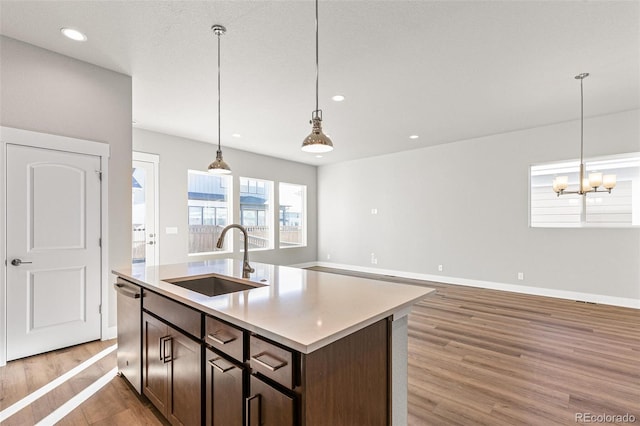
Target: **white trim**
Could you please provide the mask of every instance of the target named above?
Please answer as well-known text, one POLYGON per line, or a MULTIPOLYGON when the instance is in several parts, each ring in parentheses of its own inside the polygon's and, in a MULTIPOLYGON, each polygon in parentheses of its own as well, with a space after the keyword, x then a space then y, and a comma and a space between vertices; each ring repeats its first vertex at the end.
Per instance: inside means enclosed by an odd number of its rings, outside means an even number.
POLYGON ((288 265, 286 266, 297 268, 308 268, 316 266, 320 266, 320 263, 322 262, 313 261, 311 262, 300 263, 296 264, 288 265))
MULTIPOLYGON (((101 339, 109 335, 108 314, 109 310, 108 299, 109 262, 108 195, 108 168, 110 152, 109 144, 26 130, 8 127, 0 126, 0 162, 3 166, 4 172, 0 174, 0 199, 6 207, 6 152, 7 144, 18 145, 98 156, 100 160, 102 172, 101 197, 101 232, 102 236, 101 261, 101 301, 102 305, 101 326, 101 339)), ((0 262, 0 367, 6 365, 7 354, 6 339, 6 328, 7 324, 6 311, 6 267, 5 262, 0 262)), ((5 207, 1 207, 0 212, 0 259, 6 259, 6 222, 5 207)))
POLYGON ((132 161, 138 161, 151 163, 153 164, 154 194, 154 209, 155 235, 154 256, 156 265, 160 264, 159 250, 160 242, 160 231, 159 208, 159 168, 160 156, 156 154, 146 153, 136 151, 132 151, 132 161))
POLYGON ((293 265, 292 267, 304 268, 316 266, 348 270, 420 280, 442 283, 497 290, 525 294, 603 304, 636 309, 640 309, 640 299, 628 298, 588 293, 552 289, 539 287, 516 285, 512 284, 445 276, 375 268, 352 265, 316 261, 293 265))
POLYGON ((0 200, 2 200, 2 207, 0 207, 0 367, 5 366, 7 357, 6 344, 6 326, 7 322, 6 309, 6 242, 6 222, 5 218, 6 204, 5 186, 6 164, 6 145, 4 142, 4 128, 0 126, 0 161, 3 171, 0 175, 0 200))
POLYGON ((105 337, 108 333, 109 327, 109 291, 113 291, 108 284, 110 279, 109 256, 109 224, 108 201, 108 196, 109 190, 108 186, 109 178, 109 154, 105 155, 101 155, 101 169, 102 173, 101 184, 101 339, 105 341, 105 337))

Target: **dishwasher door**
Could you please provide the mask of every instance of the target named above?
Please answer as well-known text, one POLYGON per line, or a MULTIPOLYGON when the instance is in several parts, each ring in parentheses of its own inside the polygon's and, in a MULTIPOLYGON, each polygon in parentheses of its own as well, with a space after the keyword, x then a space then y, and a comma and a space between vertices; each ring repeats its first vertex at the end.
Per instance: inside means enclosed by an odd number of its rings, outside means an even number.
POLYGON ((141 287, 118 278, 114 286, 117 293, 117 338, 118 342, 117 357, 118 369, 121 375, 125 377, 139 394, 141 394, 141 377, 142 373, 141 358, 141 326, 142 292, 141 287))

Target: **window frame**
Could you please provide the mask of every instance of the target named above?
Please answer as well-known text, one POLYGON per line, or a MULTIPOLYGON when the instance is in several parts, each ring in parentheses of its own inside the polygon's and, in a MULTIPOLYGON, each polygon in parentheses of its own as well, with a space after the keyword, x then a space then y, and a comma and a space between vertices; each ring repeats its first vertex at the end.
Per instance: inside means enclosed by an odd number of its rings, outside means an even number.
MULTIPOLYGON (((556 170, 555 174, 564 173, 575 173, 575 169, 579 167, 579 159, 566 160, 531 164, 528 169, 528 228, 550 228, 571 229, 582 228, 591 229, 595 228, 606 229, 640 229, 640 223, 635 225, 631 223, 593 222, 588 222, 583 219, 587 213, 588 203, 586 198, 597 196, 594 192, 585 195, 569 194, 559 196, 566 198, 572 197, 580 201, 580 222, 554 223, 534 224, 533 220, 532 189, 532 179, 534 171, 556 170)), ((591 157, 584 159, 585 169, 585 174, 588 174, 589 164, 601 162, 626 160, 631 161, 640 161, 640 152, 629 152, 619 154, 591 157)), ((552 177, 555 173, 547 173, 550 178, 549 184, 550 191, 552 191, 551 186, 552 177)), ((634 204, 632 200, 632 218, 634 204)), ((578 184, 574 183, 572 186, 576 188, 578 184)), ((638 178, 638 183, 640 186, 640 178, 638 178)), ((603 190, 603 195, 608 195, 603 190)), ((640 215, 640 211, 636 214, 640 215)), ((616 190, 617 186, 612 191, 616 190)))
POLYGON ((278 238, 278 249, 291 249, 308 247, 308 227, 307 223, 308 201, 307 193, 309 188, 306 184, 302 184, 279 181, 278 184, 278 212, 277 216, 278 238), (280 216, 282 203, 281 200, 281 195, 282 191, 280 186, 285 185, 301 187, 302 189, 302 210, 301 214, 302 230, 302 244, 296 245, 282 246, 282 242, 280 234, 280 216))
POLYGON ((190 172, 197 175, 212 177, 213 178, 218 177, 221 179, 219 187, 225 189, 227 199, 225 208, 227 212, 227 223, 233 223, 233 210, 234 206, 233 179, 231 175, 216 175, 203 171, 191 169, 187 169, 187 186, 186 190, 187 200, 187 257, 208 256, 215 254, 232 254, 234 251, 233 239, 229 238, 225 240, 226 245, 226 249, 218 250, 208 251, 193 253, 190 252, 189 241, 190 227, 189 212, 191 207, 200 207, 201 226, 204 226, 204 208, 213 208, 215 214, 214 219, 217 223, 218 214, 217 210, 223 208, 216 206, 191 206, 188 204, 190 200, 189 195, 189 188, 188 181, 190 172))

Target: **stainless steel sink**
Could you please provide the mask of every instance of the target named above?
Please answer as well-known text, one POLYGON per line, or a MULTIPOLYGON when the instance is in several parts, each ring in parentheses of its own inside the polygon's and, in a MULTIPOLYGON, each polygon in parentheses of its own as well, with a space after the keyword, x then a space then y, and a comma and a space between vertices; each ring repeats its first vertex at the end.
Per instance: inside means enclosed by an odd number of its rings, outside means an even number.
POLYGON ((261 286, 257 284, 253 285, 236 282, 217 276, 205 276, 207 277, 189 278, 181 278, 165 280, 165 281, 184 288, 209 296, 214 296, 252 289, 261 286))

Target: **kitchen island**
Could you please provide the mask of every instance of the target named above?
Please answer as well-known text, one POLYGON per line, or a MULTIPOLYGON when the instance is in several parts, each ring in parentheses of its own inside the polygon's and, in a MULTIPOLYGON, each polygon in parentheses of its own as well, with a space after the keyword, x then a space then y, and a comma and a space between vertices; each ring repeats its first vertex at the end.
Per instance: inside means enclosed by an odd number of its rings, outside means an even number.
MULTIPOLYGON (((242 261, 230 259, 159 266, 122 268, 112 272, 119 277, 117 286, 130 285, 141 290, 141 390, 172 423, 211 424, 299 424, 303 425, 406 424, 407 406, 407 317, 412 305, 435 290, 426 287, 392 283, 253 262, 254 271, 249 278, 242 278, 242 261), (203 277, 220 277, 224 285, 239 284, 243 290, 211 296, 195 285, 203 277), (183 391, 188 391, 187 408, 175 406, 183 391)), ((127 350, 123 357, 135 358, 127 350)))

